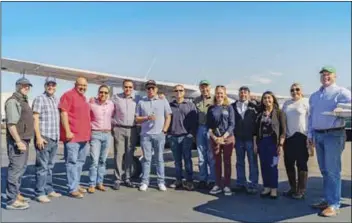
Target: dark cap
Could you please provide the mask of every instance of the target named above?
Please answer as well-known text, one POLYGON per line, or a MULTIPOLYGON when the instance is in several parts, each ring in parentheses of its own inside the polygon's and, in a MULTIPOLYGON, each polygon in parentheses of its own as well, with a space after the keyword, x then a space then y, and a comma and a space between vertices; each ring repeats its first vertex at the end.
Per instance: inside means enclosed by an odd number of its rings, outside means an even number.
POLYGON ((250 89, 246 86, 241 86, 239 89, 239 91, 244 91, 242 90, 250 92, 250 89))
POLYGON ((29 80, 27 78, 23 77, 21 78, 16 81, 16 85, 28 85, 32 87, 33 86, 29 80))
POLYGON ((57 84, 56 79, 55 77, 47 77, 45 81, 45 85, 50 84, 48 83, 52 83, 57 84))
POLYGON ((153 80, 148 80, 145 85, 145 87, 152 86, 156 87, 156 82, 153 80))

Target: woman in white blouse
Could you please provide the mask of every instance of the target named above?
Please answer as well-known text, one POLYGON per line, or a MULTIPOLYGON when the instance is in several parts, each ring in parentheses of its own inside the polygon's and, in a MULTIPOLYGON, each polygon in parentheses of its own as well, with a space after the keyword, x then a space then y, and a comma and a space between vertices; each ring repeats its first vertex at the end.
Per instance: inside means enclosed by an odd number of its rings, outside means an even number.
POLYGON ((287 174, 290 186, 290 190, 284 193, 284 195, 297 199, 302 199, 304 196, 306 188, 308 173, 308 165, 307 165, 309 154, 306 142, 307 142, 308 121, 309 109, 309 103, 308 99, 303 97, 302 87, 297 82, 291 85, 290 91, 292 98, 284 103, 283 108, 286 118, 286 125, 287 129, 286 134, 286 139, 284 145, 284 160, 287 174), (297 168, 298 177, 296 179, 296 173, 295 164, 297 168))

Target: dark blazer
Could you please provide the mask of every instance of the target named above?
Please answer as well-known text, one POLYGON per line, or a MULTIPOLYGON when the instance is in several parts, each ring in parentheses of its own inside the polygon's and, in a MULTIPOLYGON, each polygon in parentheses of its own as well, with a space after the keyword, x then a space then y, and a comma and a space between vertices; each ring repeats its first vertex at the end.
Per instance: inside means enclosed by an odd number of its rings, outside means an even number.
MULTIPOLYGON (((273 138, 274 136, 277 144, 278 145, 279 143, 280 138, 285 138, 286 136, 286 118, 284 112, 283 112, 279 109, 273 109, 271 116, 272 122, 272 128, 274 133, 273 138)), ((263 111, 260 111, 257 117, 256 124, 256 131, 257 141, 260 141, 262 138, 262 125, 261 120, 263 113, 263 111)))

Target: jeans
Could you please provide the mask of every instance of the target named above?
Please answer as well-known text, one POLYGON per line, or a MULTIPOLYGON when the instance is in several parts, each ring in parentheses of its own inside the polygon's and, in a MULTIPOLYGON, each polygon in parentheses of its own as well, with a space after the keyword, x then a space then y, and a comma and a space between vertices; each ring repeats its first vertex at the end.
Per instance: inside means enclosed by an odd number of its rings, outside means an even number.
POLYGON ((344 130, 337 130, 324 133, 314 132, 314 141, 316 149, 318 164, 323 178, 324 196, 329 206, 336 208, 340 208, 341 190, 341 155, 344 149, 345 145, 345 139, 346 139, 344 130))
POLYGON ((26 146, 26 151, 20 151, 13 140, 9 138, 7 138, 7 149, 9 161, 7 179, 7 205, 12 205, 17 199, 18 194, 20 193, 20 189, 22 177, 26 170, 29 152, 29 144, 30 140, 22 140, 23 144, 24 142, 26 146))
POLYGON ((236 164, 237 180, 236 184, 240 186, 247 186, 246 172, 245 163, 245 157, 247 152, 247 157, 249 165, 249 179, 250 183, 247 185, 251 188, 257 188, 258 182, 258 174, 259 176, 258 167, 258 158, 257 154, 254 153, 254 149, 253 142, 252 140, 242 141, 244 140, 237 139, 235 143, 236 159, 236 164))
POLYGON ((58 141, 45 137, 42 136, 43 139, 47 141, 46 145, 45 143, 43 149, 39 149, 36 145, 36 141, 35 140, 36 158, 36 164, 35 162, 36 170, 36 188, 35 190, 36 196, 42 196, 54 192, 52 179, 54 164, 55 166, 55 160, 58 148, 58 141))
POLYGON ((176 176, 176 180, 182 180, 182 158, 183 158, 185 166, 186 174, 186 180, 188 181, 192 181, 193 175, 192 151, 193 136, 191 135, 187 135, 182 136, 171 136, 170 139, 171 149, 174 157, 175 163, 176 176))
POLYGON ((82 169, 86 159, 87 151, 89 147, 89 143, 87 142, 66 142, 65 141, 64 146, 67 151, 66 164, 66 168, 68 185, 69 193, 76 192, 78 191, 80 178, 81 177, 82 169))
POLYGON ((270 136, 271 137, 264 137, 264 138, 260 140, 258 147, 259 156, 261 165, 261 170, 263 182, 263 186, 266 188, 278 188, 278 163, 277 146, 274 138, 270 136))
POLYGON ((199 167, 199 179, 200 181, 204 181, 215 182, 215 162, 212 151, 211 152, 210 145, 208 129, 205 125, 200 125, 198 128, 196 140, 197 142, 198 159, 199 167), (208 169, 208 165, 209 167, 209 172, 208 169))
POLYGON ((106 170, 106 161, 108 154, 110 144, 111 140, 111 134, 109 133, 96 131, 92 131, 92 133, 90 145, 90 157, 91 163, 89 171, 89 178, 90 180, 89 185, 91 186, 95 186, 103 183, 104 177, 106 170))
POLYGON ((165 136, 164 132, 159 134, 155 134, 147 135, 148 134, 141 135, 141 146, 143 153, 142 164, 143 174, 141 182, 143 184, 149 185, 150 172, 151 168, 152 154, 154 149, 154 155, 156 156, 157 170, 157 180, 158 184, 164 184, 165 182, 165 171, 163 154, 164 150, 165 140, 165 136))

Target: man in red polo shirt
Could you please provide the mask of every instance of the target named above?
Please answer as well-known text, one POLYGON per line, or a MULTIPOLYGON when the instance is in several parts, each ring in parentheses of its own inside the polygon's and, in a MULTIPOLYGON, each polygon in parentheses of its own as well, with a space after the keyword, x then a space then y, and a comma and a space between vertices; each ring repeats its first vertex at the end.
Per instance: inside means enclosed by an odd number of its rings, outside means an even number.
POLYGON ((87 79, 83 77, 80 77, 76 80, 74 89, 68 91, 61 97, 59 107, 61 114, 60 139, 64 144, 66 162, 66 166, 68 185, 70 195, 75 198, 83 198, 83 194, 87 192, 86 189, 79 186, 80 177, 82 172, 82 168, 85 162, 91 136, 90 115, 90 109, 88 104, 84 95, 87 89, 87 79))

